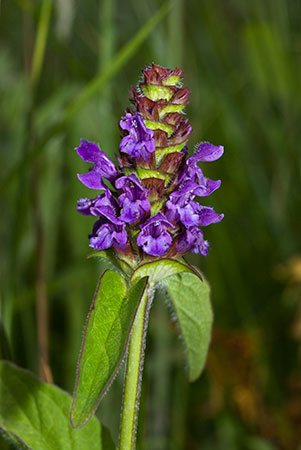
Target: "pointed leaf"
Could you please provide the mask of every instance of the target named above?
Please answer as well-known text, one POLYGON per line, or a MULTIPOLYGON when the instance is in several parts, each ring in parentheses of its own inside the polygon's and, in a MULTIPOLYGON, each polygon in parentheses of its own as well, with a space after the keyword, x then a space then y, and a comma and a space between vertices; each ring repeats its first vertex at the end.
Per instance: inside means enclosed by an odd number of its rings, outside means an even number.
POLYGON ((147 285, 147 279, 143 278, 136 284, 129 287, 126 281, 120 274, 107 270, 100 279, 88 317, 80 357, 73 403, 71 413, 71 422, 74 427, 79 427, 85 424, 91 417, 97 408, 100 401, 117 373, 125 353, 136 312, 144 291, 147 285))
POLYGON ((0 361, 0 429, 9 440, 19 448, 46 450, 60 449, 69 450, 80 450, 84 449, 95 450, 106 450, 111 447, 102 446, 102 438, 103 430, 98 420, 94 418, 85 428, 78 430, 72 428, 69 419, 69 414, 72 400, 70 395, 59 388, 41 381, 29 372, 6 361, 0 361))
POLYGON ((160 281, 161 281, 170 276, 178 273, 185 272, 195 273, 193 268, 187 265, 183 259, 183 262, 168 258, 167 258, 145 263, 138 267, 133 273, 131 279, 132 283, 136 283, 140 279, 146 276, 149 277, 149 284, 153 285, 160 281))
POLYGON ((204 278, 202 279, 194 273, 183 272, 176 275, 170 276, 163 281, 163 284, 166 289, 174 307, 187 352, 187 356, 189 367, 189 380, 193 381, 197 379, 203 370, 206 360, 211 337, 211 331, 213 319, 212 309, 210 299, 210 287, 208 283, 204 278))

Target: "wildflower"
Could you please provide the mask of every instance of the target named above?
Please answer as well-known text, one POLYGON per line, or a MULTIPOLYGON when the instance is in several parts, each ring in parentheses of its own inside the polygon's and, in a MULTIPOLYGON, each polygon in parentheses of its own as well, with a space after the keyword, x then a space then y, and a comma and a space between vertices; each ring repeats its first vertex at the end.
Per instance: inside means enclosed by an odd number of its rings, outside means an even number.
POLYGON ((137 244, 143 248, 144 252, 150 255, 157 256, 161 256, 167 253, 170 247, 172 242, 172 238, 171 234, 166 230, 169 228, 173 228, 173 225, 160 213, 151 218, 146 222, 144 224, 140 225, 141 231, 138 235, 137 240, 137 244))
POLYGON ((185 230, 185 231, 178 239, 176 244, 177 250, 179 254, 183 254, 187 252, 187 251, 191 251, 195 253, 200 253, 205 256, 209 255, 208 254, 209 246, 209 242, 206 240, 204 240, 203 233, 199 228, 195 226, 185 230))
POLYGON ((181 69, 170 70, 154 64, 143 70, 144 79, 132 91, 133 110, 128 109, 120 122, 122 137, 120 144, 119 167, 114 164, 96 144, 83 140, 76 150, 82 159, 93 164, 89 172, 78 176, 85 186, 102 192, 93 199, 84 198, 78 201, 77 209, 82 215, 95 215, 98 219, 90 236, 90 246, 102 250, 112 247, 127 256, 132 251, 132 260, 136 258, 138 245, 140 249, 140 257, 160 257, 165 256, 178 257, 189 251, 208 255, 209 243, 204 238, 201 227, 220 222, 224 215, 216 213, 212 207, 200 205, 197 197, 207 197, 220 187, 222 181, 206 178, 199 163, 215 161, 221 157, 224 151, 223 147, 204 142, 199 145, 192 156, 187 157, 187 143, 192 130, 188 120, 182 113, 188 102, 189 90, 180 84, 183 77, 181 69), (113 188, 109 188, 104 179, 111 182, 113 188))
POLYGON ((108 180, 112 181, 116 178, 117 174, 117 170, 115 165, 98 146, 94 143, 81 139, 81 143, 79 147, 76 148, 76 150, 79 155, 84 161, 94 163, 94 165, 88 173, 82 174, 78 174, 78 177, 83 184, 89 188, 96 189, 103 189, 102 176, 108 180))
POLYGON ((90 241, 90 247, 100 250, 104 250, 109 248, 112 246, 120 250, 124 250, 126 247, 127 237, 127 233, 125 229, 125 225, 120 219, 111 217, 107 217, 101 216, 100 218, 94 225, 92 233, 89 235, 90 241))
POLYGON ((150 202, 147 196, 148 190, 142 186, 138 178, 133 173, 129 176, 125 176, 121 177, 116 181, 115 185, 117 189, 121 189, 125 192, 119 196, 118 201, 119 205, 121 208, 121 214, 120 218, 124 221, 128 223, 133 223, 143 218, 150 209, 150 202))
POLYGON ((154 131, 147 129, 145 125, 141 115, 138 113, 134 114, 128 113, 120 120, 120 125, 121 129, 129 133, 120 141, 120 151, 129 154, 133 159, 137 158, 137 159, 141 158, 148 162, 151 153, 155 151, 154 131))

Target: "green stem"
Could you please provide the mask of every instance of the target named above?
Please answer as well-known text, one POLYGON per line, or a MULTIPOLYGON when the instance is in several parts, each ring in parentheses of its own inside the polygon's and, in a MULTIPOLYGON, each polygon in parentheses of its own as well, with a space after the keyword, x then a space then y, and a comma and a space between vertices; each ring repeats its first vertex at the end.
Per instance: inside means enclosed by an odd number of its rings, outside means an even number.
POLYGON ((138 310, 133 327, 129 346, 125 384, 122 415, 120 439, 120 450, 135 450, 138 411, 139 407, 140 389, 142 376, 145 344, 145 337, 148 321, 148 317, 150 301, 150 291, 145 291, 138 310))

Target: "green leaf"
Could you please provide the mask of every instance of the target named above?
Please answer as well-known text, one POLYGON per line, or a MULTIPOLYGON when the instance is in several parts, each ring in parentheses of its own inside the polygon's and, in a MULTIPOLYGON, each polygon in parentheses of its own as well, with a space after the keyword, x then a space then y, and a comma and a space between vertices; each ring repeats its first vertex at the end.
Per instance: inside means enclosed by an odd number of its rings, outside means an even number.
POLYGON ((0 429, 9 440, 18 448, 46 450, 60 449, 69 450, 80 450, 84 449, 95 450, 108 450, 113 447, 106 434, 107 447, 103 445, 103 430, 98 420, 94 418, 85 428, 78 430, 72 428, 69 419, 69 414, 72 400, 70 395, 56 386, 44 383, 29 372, 6 361, 0 361, 0 390, 1 394, 0 411, 0 429))
POLYGON ((164 279, 163 284, 166 289, 174 307, 187 352, 189 368, 189 380, 193 381, 197 379, 203 370, 206 360, 211 337, 211 332, 213 317, 212 309, 210 299, 210 287, 207 281, 194 273, 182 272, 164 279))
POLYGON ((130 287, 124 278, 118 273, 111 271, 106 271, 100 279, 88 317, 82 346, 71 414, 71 422, 74 427, 79 427, 85 424, 91 417, 97 408, 99 403, 118 371, 126 350, 137 309, 147 284, 147 278, 140 279, 138 283, 130 287))
POLYGON ((154 261, 143 264, 136 269, 133 273, 131 278, 131 282, 136 283, 140 279, 144 277, 149 277, 149 284, 153 285, 161 281, 170 276, 178 273, 185 272, 195 273, 194 268, 187 265, 184 261, 182 262, 172 259, 167 258, 154 261))
POLYGON ((210 300, 210 288, 208 283, 196 269, 188 264, 183 260, 180 261, 166 258, 156 261, 149 262, 141 265, 133 272, 131 279, 133 284, 143 277, 148 277, 150 287, 153 287, 160 282, 166 289, 173 303, 187 352, 189 367, 189 377, 190 381, 196 380, 200 374, 205 364, 211 336, 211 330, 213 318, 212 310, 210 300))

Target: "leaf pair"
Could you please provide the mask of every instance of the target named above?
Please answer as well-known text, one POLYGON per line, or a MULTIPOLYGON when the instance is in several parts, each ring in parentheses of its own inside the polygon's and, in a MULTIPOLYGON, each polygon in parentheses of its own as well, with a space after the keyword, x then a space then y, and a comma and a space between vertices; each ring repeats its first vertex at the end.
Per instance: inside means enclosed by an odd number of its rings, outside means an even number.
MULTIPOLYGON (((73 427, 81 427, 91 418, 104 394, 117 373, 125 353, 133 324, 142 296, 147 294, 148 289, 153 290, 158 284, 165 289, 174 307, 187 352, 189 367, 189 378, 191 382, 200 375, 205 363, 211 334, 212 316, 209 294, 209 286, 196 271, 182 260, 163 259, 158 261, 143 264, 130 274, 129 281, 126 275, 122 276, 120 266, 116 268, 111 259, 110 264, 116 271, 108 270, 101 276, 89 314, 82 347, 71 415, 73 427)), ((72 429, 69 419, 71 400, 69 395, 55 386, 43 383, 28 372, 2 360, 0 364, 0 429, 17 447, 29 449, 80 449, 85 448, 103 450, 112 450, 114 446, 108 434, 95 417, 82 429, 72 429)), ((103 251, 100 257, 105 258, 103 251)))
POLYGON ((194 268, 187 265, 184 260, 163 259, 143 264, 133 271, 122 274, 122 268, 119 262, 112 260, 112 255, 103 251, 95 255, 105 260, 115 271, 107 270, 100 279, 87 321, 80 357, 73 403, 71 413, 71 421, 74 427, 80 427, 88 421, 95 411, 100 401, 117 373, 125 353, 133 324, 142 296, 159 285, 165 289, 173 305, 187 352, 189 367, 189 378, 191 382, 200 375, 205 363, 211 335, 212 315, 209 285, 194 268))

